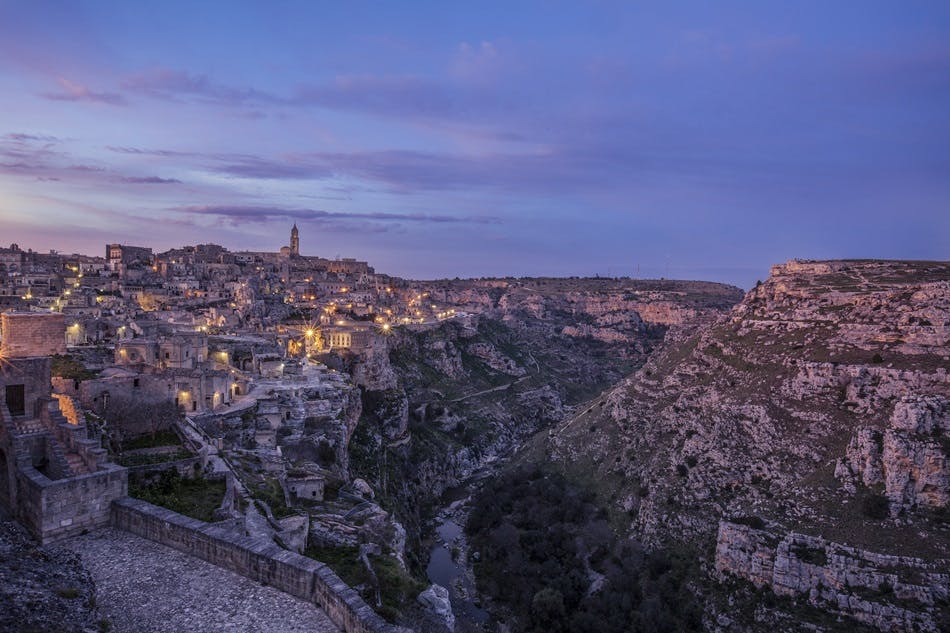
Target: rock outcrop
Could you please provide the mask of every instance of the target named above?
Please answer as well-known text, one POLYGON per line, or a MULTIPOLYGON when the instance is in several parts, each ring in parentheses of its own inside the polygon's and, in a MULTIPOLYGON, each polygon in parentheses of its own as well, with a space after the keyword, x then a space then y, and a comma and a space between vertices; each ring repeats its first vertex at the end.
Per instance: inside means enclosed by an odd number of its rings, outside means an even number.
POLYGON ((941 606, 946 606, 950 592, 950 559, 930 560, 904 556, 883 555, 792 532, 778 535, 768 531, 722 521, 719 526, 714 566, 719 574, 736 576, 749 581, 759 588, 768 588, 778 596, 800 599, 811 605, 887 631, 915 632, 919 631, 936 632, 940 630, 941 606))
MULTIPOLYGON (((945 561, 950 553, 950 538, 943 518, 948 503, 948 406, 950 395, 950 263, 861 261, 793 262, 774 267, 769 280, 753 289, 733 311, 696 333, 677 333, 637 372, 532 445, 527 458, 552 460, 568 473, 582 473, 599 484, 601 496, 619 517, 628 518, 630 534, 650 544, 688 543, 711 566, 720 520, 743 516, 766 525, 777 535, 798 533, 881 555, 945 561)), ((747 573, 731 572, 741 578, 758 578, 756 556, 749 556, 747 573)), ((887 620, 853 616, 871 625, 888 628, 887 620)), ((841 573, 832 557, 828 573, 841 573)), ((914 612, 913 600, 902 607, 914 612)))

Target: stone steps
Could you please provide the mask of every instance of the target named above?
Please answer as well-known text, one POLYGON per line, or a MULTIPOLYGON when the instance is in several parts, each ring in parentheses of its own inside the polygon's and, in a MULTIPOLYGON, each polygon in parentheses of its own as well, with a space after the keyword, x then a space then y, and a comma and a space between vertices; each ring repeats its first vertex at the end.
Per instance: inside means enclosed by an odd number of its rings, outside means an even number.
POLYGON ((84 461, 80 455, 76 453, 66 453, 65 456, 66 462, 68 463, 73 475, 87 474, 90 472, 84 461))

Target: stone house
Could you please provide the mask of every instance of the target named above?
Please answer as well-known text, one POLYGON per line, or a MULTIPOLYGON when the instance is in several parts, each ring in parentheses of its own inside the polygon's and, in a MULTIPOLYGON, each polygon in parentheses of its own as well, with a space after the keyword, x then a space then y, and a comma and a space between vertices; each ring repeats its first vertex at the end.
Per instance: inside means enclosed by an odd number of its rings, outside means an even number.
POLYGON ((44 543, 110 523, 110 501, 127 496, 127 470, 110 462, 97 437, 89 431, 82 412, 68 396, 53 397, 50 390, 51 354, 65 352, 65 329, 62 314, 4 313, 1 317, 4 335, 0 350, 5 362, 0 371, 0 505, 44 543))

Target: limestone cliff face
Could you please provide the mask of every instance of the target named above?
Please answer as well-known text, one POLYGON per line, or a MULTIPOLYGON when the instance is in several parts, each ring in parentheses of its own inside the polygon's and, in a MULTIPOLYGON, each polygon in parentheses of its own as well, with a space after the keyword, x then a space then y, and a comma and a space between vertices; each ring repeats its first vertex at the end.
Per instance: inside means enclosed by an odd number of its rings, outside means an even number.
MULTIPOLYGON (((629 519, 629 531, 650 543, 690 542, 709 563, 717 559, 716 537, 721 521, 746 516, 778 540, 793 532, 884 554, 935 560, 949 557, 950 541, 939 517, 948 503, 948 416, 950 401, 950 262, 797 262, 774 267, 770 279, 748 293, 735 310, 694 334, 674 337, 636 373, 535 444, 534 458, 555 460, 567 472, 594 472, 606 502, 629 519)), ((935 607, 916 610, 932 624, 935 607)), ((884 620, 861 619, 886 628, 884 620)), ((753 555, 747 577, 755 576, 753 555)), ((906 600, 900 607, 915 611, 906 600)))
POLYGON ((835 475, 849 492, 854 492, 859 484, 870 487, 883 485, 893 516, 920 506, 943 508, 950 504, 950 464, 947 457, 946 440, 950 423, 950 400, 932 396, 919 397, 904 397, 896 403, 887 427, 882 431, 867 427, 860 428, 849 442, 845 456, 837 461, 835 475))
POLYGON ((716 283, 685 281, 649 281, 626 279, 577 279, 539 278, 525 279, 463 280, 423 282, 418 289, 429 294, 433 299, 461 310, 490 316, 520 328, 542 328, 554 333, 576 338, 590 338, 616 346, 618 352, 630 357, 643 352, 644 332, 650 328, 661 328, 692 323, 731 307, 741 298, 741 290, 716 283))
POLYGON ((538 429, 549 427, 568 415, 573 407, 615 383, 646 359, 646 352, 661 341, 668 326, 683 322, 692 327, 725 311, 741 298, 741 292, 729 286, 696 282, 638 282, 630 280, 563 279, 420 282, 413 294, 428 293, 432 301, 470 314, 433 325, 394 327, 382 352, 357 360, 349 370, 363 390, 363 417, 351 443, 353 471, 392 501, 411 534, 417 534, 428 505, 434 503, 446 489, 458 485, 477 470, 509 453, 538 429), (645 321, 638 311, 651 314, 652 321, 645 321))
POLYGON ((733 576, 748 580, 757 587, 771 589, 777 596, 796 599, 836 614, 841 614, 885 631, 938 631, 939 621, 933 615, 950 595, 950 575, 944 561, 878 554, 791 531, 777 538, 773 533, 723 521, 718 530, 715 564, 716 573, 723 581, 733 576))

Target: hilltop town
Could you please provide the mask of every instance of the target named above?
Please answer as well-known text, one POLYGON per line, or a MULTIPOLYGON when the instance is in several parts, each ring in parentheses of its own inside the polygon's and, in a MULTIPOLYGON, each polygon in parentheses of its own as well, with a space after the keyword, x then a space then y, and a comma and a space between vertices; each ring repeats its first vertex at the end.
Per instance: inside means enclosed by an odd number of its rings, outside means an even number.
POLYGON ((668 329, 706 321, 737 302, 739 289, 712 283, 618 279, 543 278, 410 281, 378 273, 365 261, 301 256, 299 231, 294 225, 288 245, 275 252, 232 252, 218 245, 188 246, 156 254, 149 247, 107 244, 104 257, 39 253, 14 246, 0 250, 0 503, 40 543, 80 549, 85 567, 96 569, 96 545, 103 529, 118 529, 152 539, 273 586, 318 583, 320 594, 289 592, 317 605, 345 630, 386 630, 394 622, 438 630, 452 622, 448 597, 426 587, 424 534, 442 493, 517 446, 523 438, 560 417, 643 362, 668 329), (275 578, 252 560, 284 560, 291 552, 296 558, 275 578))

